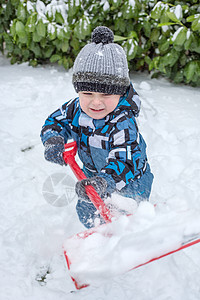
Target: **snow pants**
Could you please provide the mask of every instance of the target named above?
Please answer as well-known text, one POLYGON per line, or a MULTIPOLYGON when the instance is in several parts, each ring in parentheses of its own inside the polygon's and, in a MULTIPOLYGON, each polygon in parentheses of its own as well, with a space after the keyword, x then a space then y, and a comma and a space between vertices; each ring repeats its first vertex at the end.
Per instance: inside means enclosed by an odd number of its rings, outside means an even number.
MULTIPOLYGON (((120 191, 116 192, 125 197, 132 198, 138 202, 138 203, 145 200, 148 201, 150 196, 151 189, 154 176, 153 175, 150 170, 150 166, 147 162, 147 167, 145 172, 142 176, 142 177, 136 180, 132 181, 120 191)), ((94 223, 96 218, 100 219, 100 224, 104 224, 104 221, 100 216, 98 212, 95 207, 90 200, 79 199, 76 206, 77 213, 80 221, 86 228, 90 228, 94 227, 94 223)), ((90 178, 90 174, 87 173, 86 176, 90 178)))

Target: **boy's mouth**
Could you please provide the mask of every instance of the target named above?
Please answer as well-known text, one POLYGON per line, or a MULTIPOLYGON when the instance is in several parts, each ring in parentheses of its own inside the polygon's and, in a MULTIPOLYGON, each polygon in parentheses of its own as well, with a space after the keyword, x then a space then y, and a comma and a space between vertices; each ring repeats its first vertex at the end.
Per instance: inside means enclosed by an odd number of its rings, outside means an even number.
POLYGON ((91 108, 89 109, 93 112, 100 112, 104 110, 105 109, 97 109, 91 108))

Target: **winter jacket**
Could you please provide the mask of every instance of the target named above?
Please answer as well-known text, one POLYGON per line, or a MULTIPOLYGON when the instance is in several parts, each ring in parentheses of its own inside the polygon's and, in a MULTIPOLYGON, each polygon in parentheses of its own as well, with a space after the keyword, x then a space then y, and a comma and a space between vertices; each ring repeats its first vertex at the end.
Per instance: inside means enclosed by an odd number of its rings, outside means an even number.
POLYGON ((140 100, 138 95, 131 84, 129 89, 125 95, 121 96, 118 104, 115 110, 102 119, 93 119, 84 113, 81 109, 79 102, 79 98, 72 99, 64 104, 47 118, 41 132, 41 137, 43 144, 48 139, 55 136, 63 136, 66 144, 69 139, 76 140, 78 147, 78 154, 83 164, 85 173, 89 176, 96 175, 104 177, 108 183, 108 191, 113 192, 114 190, 119 191, 126 187, 131 182, 141 177, 145 172, 147 166, 146 145, 144 140, 138 129, 136 121, 140 108, 140 100))

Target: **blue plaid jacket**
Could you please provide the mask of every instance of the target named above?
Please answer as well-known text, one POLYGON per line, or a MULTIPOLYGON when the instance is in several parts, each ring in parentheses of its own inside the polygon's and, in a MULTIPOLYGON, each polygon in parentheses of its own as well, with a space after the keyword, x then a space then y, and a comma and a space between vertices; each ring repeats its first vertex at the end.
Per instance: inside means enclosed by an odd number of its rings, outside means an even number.
POLYGON ((76 140, 78 147, 78 153, 84 167, 84 171, 88 177, 96 175, 104 177, 107 181, 109 186, 109 192, 116 190, 120 191, 123 187, 127 186, 130 182, 140 178, 144 172, 147 164, 146 149, 146 145, 142 136, 139 132, 135 117, 138 116, 140 108, 140 100, 138 95, 131 84, 128 92, 121 97, 116 109, 103 119, 97 120, 90 117, 81 110, 79 103, 79 98, 72 99, 64 104, 47 118, 41 132, 41 138, 43 143, 48 139, 54 136, 63 136, 66 144, 69 139, 76 140))

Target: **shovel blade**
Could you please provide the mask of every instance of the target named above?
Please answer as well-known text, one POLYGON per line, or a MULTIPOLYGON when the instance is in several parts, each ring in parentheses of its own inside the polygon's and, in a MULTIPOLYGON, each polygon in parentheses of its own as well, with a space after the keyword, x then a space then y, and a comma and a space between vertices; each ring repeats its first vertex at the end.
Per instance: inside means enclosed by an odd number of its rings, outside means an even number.
MULTIPOLYGON (((118 237, 120 236, 119 227, 119 220, 114 220, 112 223, 104 224, 95 227, 79 233, 72 236, 66 239, 63 245, 64 253, 67 265, 71 278, 75 285, 76 289, 81 289, 87 287, 92 283, 94 286, 100 279, 101 281, 103 276, 105 279, 113 276, 112 272, 109 272, 109 267, 105 272, 105 263, 107 259, 107 256, 111 255, 112 250, 116 245, 118 241, 118 237), (104 266, 101 269, 101 264, 104 266), (107 247, 106 252, 104 249, 107 247), (108 274, 106 276, 104 272, 108 274)), ((124 216, 119 219, 126 220, 130 216, 124 216)))
POLYGON ((79 233, 73 236, 72 236, 66 240, 63 246, 64 250, 64 254, 69 272, 72 280, 75 286, 78 290, 89 286, 89 282, 82 280, 76 272, 74 274, 73 270, 71 273, 71 268, 75 262, 76 265, 77 263, 77 256, 78 258, 80 253, 78 253, 85 242, 86 239, 91 236, 96 234, 99 228, 100 227, 104 227, 107 225, 105 224, 98 226, 79 233))

